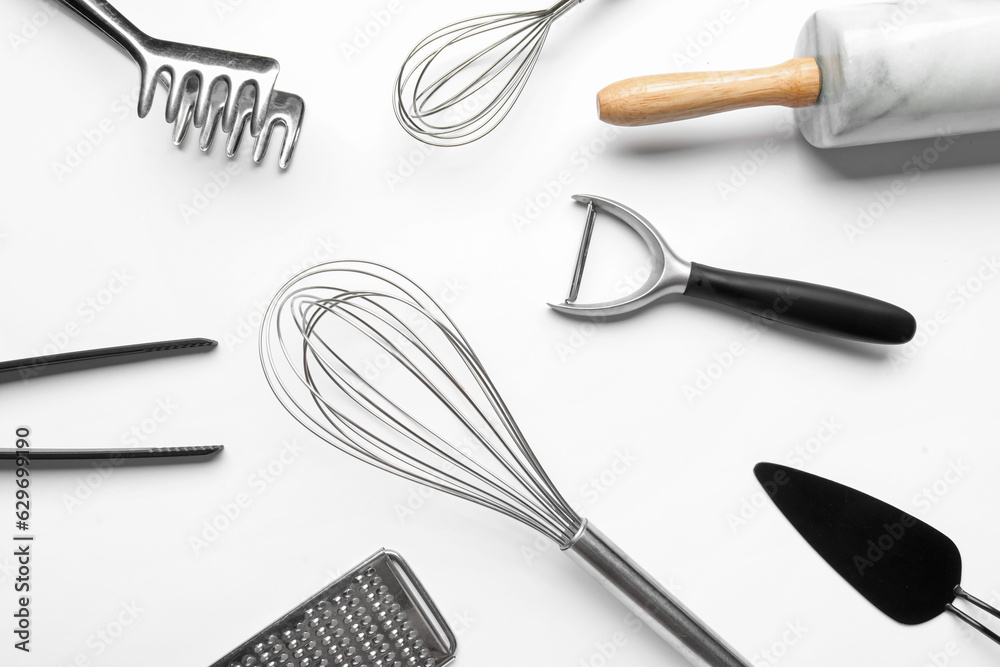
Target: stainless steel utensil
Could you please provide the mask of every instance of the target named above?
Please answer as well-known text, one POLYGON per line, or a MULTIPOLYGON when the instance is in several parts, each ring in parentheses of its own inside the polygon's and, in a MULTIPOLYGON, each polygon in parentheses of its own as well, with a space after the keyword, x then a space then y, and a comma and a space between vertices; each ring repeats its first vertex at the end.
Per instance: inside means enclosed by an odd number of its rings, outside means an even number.
POLYGON ((457 646, 455 636, 407 563, 396 552, 381 550, 329 586, 320 591, 214 663, 210 667, 332 667, 336 665, 366 665, 382 667, 442 667, 453 660, 457 646))
MULTIPOLYGON (((279 64, 271 58, 167 41, 151 37, 140 30, 106 0, 60 0, 107 35, 127 52, 139 66, 141 78, 138 111, 139 118, 145 118, 151 109, 158 81, 168 89, 166 119, 168 123, 177 123, 180 118, 186 129, 186 115, 191 113, 195 127, 207 127, 207 143, 211 143, 214 126, 220 114, 223 131, 231 134, 241 131, 246 119, 250 116, 250 132, 258 138, 269 124, 285 117, 281 109, 270 111, 279 64), (225 102, 218 109, 215 102, 221 95, 225 102)), ((293 145, 298 136, 297 125, 294 129, 289 125, 286 130, 286 145, 290 135, 293 145)), ((175 140, 185 132, 175 129, 175 140)))
MULTIPOLYGON (((300 96, 274 89, 268 109, 263 130, 254 138, 253 161, 259 164, 265 155, 273 130, 279 125, 285 128, 279 159, 279 168, 287 168, 298 140, 304 113, 304 101, 300 96)), ((202 152, 207 152, 211 146, 227 99, 227 91, 222 87, 215 87, 212 91, 212 97, 207 117, 200 130, 199 147, 202 152)), ((198 98, 198 85, 189 79, 173 129, 173 141, 176 146, 181 145, 194 119, 194 113, 198 98)), ((235 156, 244 135, 244 131, 253 109, 250 104, 244 104, 226 143, 226 152, 229 157, 235 156)), ((244 95, 253 95, 244 90, 244 95)))
POLYGON ((23 457, 29 458, 32 462, 41 461, 77 461, 110 460, 115 461, 149 459, 193 458, 210 457, 219 453, 224 449, 224 445, 207 445, 205 446, 188 446, 153 448, 131 448, 117 449, 111 448, 89 449, 18 449, 4 448, 0 449, 0 461, 8 461, 23 457))
POLYGON ((375 263, 343 261, 316 266, 295 276, 281 288, 270 303, 260 329, 259 350, 266 379, 279 401, 299 422, 323 440, 358 459, 393 474, 487 507, 517 520, 555 541, 577 564, 596 578, 694 666, 748 667, 748 663, 592 525, 578 515, 557 490, 530 447, 480 361, 455 324, 427 292, 396 271, 375 263))
POLYGON ((872 343, 899 344, 908 342, 916 332, 916 321, 910 313, 892 304, 866 296, 834 288, 780 278, 734 272, 685 261, 675 254, 662 236, 647 219, 624 205, 606 198, 589 195, 575 195, 573 199, 588 205, 588 215, 568 297, 563 304, 548 304, 562 314, 594 318, 609 318, 636 311, 667 295, 681 295, 701 299, 736 308, 759 318, 829 335, 872 343), (633 293, 615 300, 591 304, 576 304, 597 211, 605 211, 626 224, 640 236, 648 248, 652 262, 649 279, 633 293))
POLYGON ((777 507, 814 550, 858 592, 889 617, 900 623, 911 625, 927 622, 948 611, 1000 645, 1000 636, 954 604, 959 598, 1000 619, 1000 611, 962 589, 962 559, 958 548, 951 539, 924 522, 880 500, 849 487, 797 469, 770 463, 759 463, 753 471, 777 507))
POLYGON ((88 369, 122 363, 211 351, 217 347, 217 341, 204 338, 181 339, 70 352, 0 362, 0 382, 31 379, 52 374, 88 369))
POLYGON ((507 116, 523 90, 540 55, 552 23, 583 0, 561 0, 546 10, 485 15, 450 24, 427 36, 408 55, 397 76, 394 93, 394 110, 399 123, 410 135, 427 144, 439 146, 455 146, 467 144, 488 134, 507 116))

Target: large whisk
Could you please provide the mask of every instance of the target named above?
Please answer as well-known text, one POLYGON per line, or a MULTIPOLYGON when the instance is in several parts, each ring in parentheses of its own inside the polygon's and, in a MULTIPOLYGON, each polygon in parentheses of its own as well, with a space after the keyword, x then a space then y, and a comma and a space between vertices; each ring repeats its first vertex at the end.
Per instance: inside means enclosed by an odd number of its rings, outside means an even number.
POLYGON ((483 366, 455 324, 428 293, 400 273, 379 264, 343 260, 312 267, 289 280, 273 298, 264 316, 258 346, 266 379, 282 405, 315 435, 345 452, 380 469, 492 509, 520 521, 555 541, 569 556, 601 582, 696 667, 750 667, 735 652, 596 529, 577 514, 557 490, 529 446, 483 366))
POLYGON ((499 13, 472 18, 450 24, 427 36, 408 55, 396 79, 394 94, 394 108, 397 119, 407 132, 424 143, 439 146, 457 146, 472 142, 491 132, 508 114, 523 90, 539 57, 552 23, 582 0, 561 0, 548 9, 529 12, 499 13))

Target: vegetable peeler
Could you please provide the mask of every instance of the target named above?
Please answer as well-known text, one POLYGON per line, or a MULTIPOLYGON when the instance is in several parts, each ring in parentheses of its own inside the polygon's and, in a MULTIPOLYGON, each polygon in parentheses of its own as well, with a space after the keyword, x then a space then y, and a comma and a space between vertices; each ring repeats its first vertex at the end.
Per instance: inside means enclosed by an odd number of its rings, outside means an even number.
POLYGON ((561 304, 549 304, 554 310, 567 315, 595 318, 608 318, 636 311, 667 295, 677 294, 709 301, 741 310, 756 317, 807 330, 847 339, 884 344, 902 344, 912 339, 916 330, 916 321, 910 313, 892 304, 845 290, 786 279, 735 272, 683 260, 673 252, 663 237, 646 218, 624 205, 606 198, 589 195, 574 195, 573 199, 588 205, 588 215, 568 298, 561 304), (650 252, 652 264, 650 277, 637 291, 625 297, 600 303, 580 304, 576 303, 598 210, 620 219, 640 236, 650 252))

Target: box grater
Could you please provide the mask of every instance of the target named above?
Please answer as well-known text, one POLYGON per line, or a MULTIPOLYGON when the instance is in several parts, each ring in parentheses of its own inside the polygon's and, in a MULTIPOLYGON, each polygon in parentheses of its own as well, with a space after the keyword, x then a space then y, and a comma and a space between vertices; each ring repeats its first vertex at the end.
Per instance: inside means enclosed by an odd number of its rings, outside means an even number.
POLYGON ((456 639, 438 610, 405 561, 397 553, 383 549, 332 584, 317 593, 214 663, 211 667, 440 667, 454 659, 456 639))

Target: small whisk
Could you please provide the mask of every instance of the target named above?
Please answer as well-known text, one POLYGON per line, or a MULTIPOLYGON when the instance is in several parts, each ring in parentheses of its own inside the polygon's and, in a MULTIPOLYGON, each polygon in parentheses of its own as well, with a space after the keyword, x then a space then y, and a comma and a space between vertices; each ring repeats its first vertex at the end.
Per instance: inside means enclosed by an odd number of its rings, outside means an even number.
POLYGON ((470 143, 490 133, 507 116, 523 90, 540 55, 552 22, 584 0, 561 0, 547 10, 492 14, 452 23, 425 37, 408 55, 396 79, 394 94, 394 109, 398 121, 410 135, 427 144, 439 146, 456 146, 470 143))
POLYGON ((324 441, 375 467, 503 513, 552 539, 575 561, 610 590, 692 664, 701 667, 749 667, 745 661, 569 505, 543 469, 474 351, 451 319, 426 291, 398 272, 375 263, 342 260, 314 267, 292 278, 276 294, 265 313, 259 340, 260 359, 269 385, 283 406, 301 423, 324 441))

